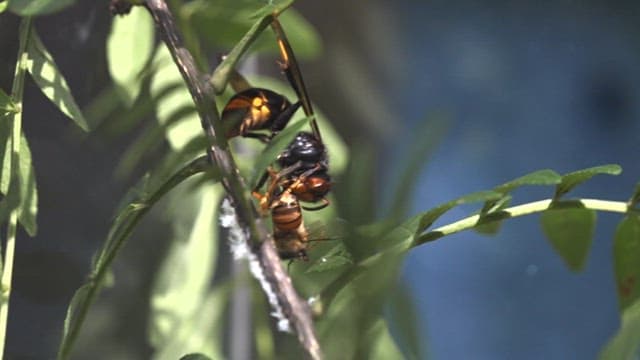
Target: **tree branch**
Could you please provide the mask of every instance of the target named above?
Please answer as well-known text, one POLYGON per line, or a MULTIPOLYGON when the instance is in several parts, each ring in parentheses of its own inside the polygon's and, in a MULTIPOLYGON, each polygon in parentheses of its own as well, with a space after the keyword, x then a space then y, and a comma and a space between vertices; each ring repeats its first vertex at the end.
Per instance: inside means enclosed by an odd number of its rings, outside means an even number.
POLYGON ((301 344, 312 359, 321 359, 320 347, 316 337, 308 304, 297 295, 276 251, 273 240, 256 210, 246 186, 238 171, 225 138, 217 135, 223 134, 214 98, 214 92, 207 79, 197 69, 193 57, 185 47, 179 35, 172 16, 164 0, 146 0, 144 4, 153 18, 162 40, 168 48, 190 92, 201 120, 201 124, 209 142, 208 154, 210 162, 219 168, 223 185, 234 209, 240 226, 248 236, 250 247, 256 256, 267 284, 262 284, 263 288, 270 286, 285 317, 292 325, 301 344))

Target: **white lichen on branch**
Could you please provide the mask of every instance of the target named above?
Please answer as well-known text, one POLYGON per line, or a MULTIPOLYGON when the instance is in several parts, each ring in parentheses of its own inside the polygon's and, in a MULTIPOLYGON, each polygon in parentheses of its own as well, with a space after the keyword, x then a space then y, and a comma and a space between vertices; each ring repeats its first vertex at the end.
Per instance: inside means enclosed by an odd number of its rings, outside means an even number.
POLYGON ((285 316, 272 287, 265 277, 263 269, 257 255, 248 244, 248 233, 242 229, 238 223, 236 213, 234 208, 226 197, 222 203, 221 208, 220 223, 222 227, 227 229, 228 233, 228 241, 233 258, 237 261, 243 259, 248 260, 250 272, 253 276, 260 284, 272 308, 271 314, 277 321, 277 326, 280 331, 292 333, 292 331, 289 320, 285 316))

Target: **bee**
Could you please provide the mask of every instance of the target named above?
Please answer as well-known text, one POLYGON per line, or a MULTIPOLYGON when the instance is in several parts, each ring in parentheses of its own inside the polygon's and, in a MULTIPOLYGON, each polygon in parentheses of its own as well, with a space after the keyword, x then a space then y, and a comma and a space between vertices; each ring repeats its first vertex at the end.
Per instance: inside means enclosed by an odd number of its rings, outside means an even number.
POLYGON ((293 104, 284 96, 268 89, 258 88, 249 88, 235 94, 228 102, 224 108, 221 116, 221 120, 225 130, 225 134, 228 139, 238 136, 256 138, 265 143, 266 143, 274 136, 285 127, 302 103, 298 102, 293 104), (257 130, 268 130, 271 134, 258 133, 257 130))
POLYGON ((304 224, 301 207, 297 198, 289 191, 286 191, 271 203, 271 213, 273 228, 273 235, 278 253, 281 259, 286 260, 291 260, 300 259, 308 262, 307 248, 308 246, 308 232, 304 224))
POLYGON ((297 259, 308 260, 307 251, 309 235, 303 220, 302 207, 300 203, 301 197, 305 197, 308 190, 299 195, 295 194, 313 183, 310 179, 319 179, 316 174, 320 169, 316 165, 302 173, 290 178, 297 170, 299 165, 289 167, 283 171, 291 171, 289 175, 269 169, 266 174, 271 177, 270 184, 264 194, 254 190, 253 194, 259 201, 263 213, 270 212, 273 226, 273 236, 281 259, 297 259))
MULTIPOLYGON (((273 236, 279 256, 283 260, 298 260, 309 261, 308 252, 310 245, 314 242, 337 240, 340 237, 330 237, 326 236, 326 227, 313 223, 310 228, 305 225, 303 217, 302 208, 298 199, 291 191, 287 190, 275 198, 270 207, 273 230, 273 236)), ((340 229, 333 229, 333 232, 340 233, 340 229)))

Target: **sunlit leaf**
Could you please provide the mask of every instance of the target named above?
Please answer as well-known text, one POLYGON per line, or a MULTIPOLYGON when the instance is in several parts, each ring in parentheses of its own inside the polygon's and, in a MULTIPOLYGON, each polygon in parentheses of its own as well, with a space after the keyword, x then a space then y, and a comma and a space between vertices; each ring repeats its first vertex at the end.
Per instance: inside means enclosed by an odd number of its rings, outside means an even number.
MULTIPOLYGON (((370 359, 382 360, 387 359, 420 359, 420 357, 407 357, 396 344, 386 322, 382 319, 379 319, 368 334, 371 343, 371 347, 369 355, 370 359)), ((412 320, 416 321, 417 317, 412 320)))
POLYGON ((0 158, 2 161, 2 166, 0 169, 0 191, 4 196, 8 193, 11 180, 12 170, 11 145, 12 147, 11 138, 11 123, 7 116, 0 115, 0 158))
POLYGON ((148 11, 142 7, 133 7, 127 16, 114 16, 111 31, 107 40, 107 53, 108 67, 112 78, 120 90, 120 96, 130 107, 139 94, 142 80, 139 75, 145 68, 153 51, 154 39, 154 23, 148 11))
POLYGON ((22 183, 19 178, 19 175, 15 173, 12 173, 10 185, 6 195, 0 201, 0 223, 4 223, 9 217, 12 211, 20 206, 20 195, 22 191, 22 183))
POLYGON ((87 123, 73 97, 65 79, 57 67, 52 57, 44 46, 36 33, 35 29, 32 29, 30 35, 27 47, 28 59, 28 70, 32 77, 46 97, 50 99, 59 110, 71 119, 84 130, 88 131, 87 123))
POLYGON ((551 209, 541 213, 541 224, 544 232, 554 249, 563 259, 571 271, 579 271, 584 268, 592 243, 595 229, 596 219, 596 212, 589 209, 551 209))
POLYGON ((193 354, 188 354, 181 357, 180 358, 179 360, 212 360, 212 358, 200 353, 191 353, 193 354))
POLYGON ((618 165, 614 164, 609 164, 580 170, 566 174, 562 176, 562 181, 557 185, 555 197, 557 198, 567 193, 580 184, 599 174, 618 175, 622 172, 622 168, 618 165))
POLYGON ((0 176, 0 186, 2 191, 5 195, 0 202, 0 222, 6 220, 14 209, 18 209, 18 219, 30 236, 34 236, 37 231, 36 217, 37 209, 37 193, 35 176, 33 167, 31 163, 31 153, 24 133, 21 134, 20 149, 18 155, 18 168, 14 169, 12 165, 13 160, 12 155, 12 144, 10 132, 11 122, 7 121, 0 122, 0 148, 3 151, 2 156, 3 160, 2 173, 0 176))
POLYGON ((619 330, 608 342, 600 354, 599 360, 636 360, 640 354, 640 301, 636 300, 635 303, 623 311, 621 323, 619 330))
POLYGON ((37 225, 36 220, 38 201, 38 196, 34 169, 32 162, 31 152, 26 138, 22 132, 20 144, 19 165, 19 181, 21 182, 20 191, 20 209, 18 219, 28 234, 33 237, 37 232, 37 225))
POLYGON ((0 2, 0 13, 4 12, 7 8, 8 4, 8 0, 5 0, 0 2))
POLYGON ((17 112, 18 110, 17 106, 15 105, 10 96, 8 96, 1 88, 0 90, 0 115, 3 115, 3 113, 12 112, 17 112))
POLYGON ((174 231, 174 239, 167 255, 156 276, 151 294, 149 332, 149 340, 153 347, 166 358, 175 358, 190 350, 175 344, 179 337, 184 339, 178 343, 184 344, 185 340, 196 335, 188 325, 191 319, 197 318, 202 301, 206 297, 217 259, 217 223, 212 220, 217 218, 217 205, 224 194, 221 188, 210 186, 203 186, 194 191, 185 188, 177 189, 178 193, 172 193, 168 210, 168 215, 172 220, 174 231), (175 335, 186 333, 183 337, 175 335))
POLYGON ((163 44, 156 53, 153 63, 158 69, 151 80, 150 91, 153 98, 157 98, 163 93, 162 101, 158 101, 156 105, 156 116, 161 126, 163 126, 174 118, 175 114, 179 112, 183 114, 169 126, 166 126, 166 130, 165 135, 171 147, 175 150, 181 149, 194 138, 203 133, 198 116, 196 112, 191 112, 187 113, 182 111, 185 107, 195 107, 194 103, 181 75, 173 61, 169 52, 163 44), (165 89, 171 89, 169 93, 165 93, 165 89), (180 87, 174 87, 175 84, 180 84, 180 87))
POLYGON ((273 163, 276 158, 289 144, 295 137, 298 132, 302 130, 303 127, 309 123, 309 118, 304 119, 288 124, 287 127, 276 135, 265 148, 264 151, 259 154, 254 163, 250 184, 254 186, 256 185, 259 179, 270 164, 273 163))
POLYGON ((21 16, 45 15, 58 11, 74 3, 77 0, 8 0, 8 8, 13 12, 21 16))
MULTIPOLYGON (((143 189, 139 198, 133 200, 118 213, 101 248, 97 253, 92 264, 91 273, 87 281, 83 286, 81 296, 75 298, 68 310, 65 322, 65 328, 58 353, 59 358, 66 359, 69 355, 90 307, 109 273, 110 266, 117 254, 130 236, 141 219, 163 195, 192 175, 206 171, 213 167, 204 156, 189 163, 149 191, 143 189)), ((212 181, 218 178, 216 174, 215 177, 212 181)))
POLYGON ((626 309, 640 298, 640 216, 631 212, 621 222, 617 227, 614 242, 614 264, 619 303, 621 310, 626 309))
POLYGON ((225 284, 214 289, 204 296, 195 313, 176 328, 174 334, 164 345, 162 349, 156 353, 155 359, 175 359, 186 352, 191 351, 197 351, 214 359, 223 359, 223 331, 226 321, 226 316, 228 313, 228 303, 231 287, 225 284))

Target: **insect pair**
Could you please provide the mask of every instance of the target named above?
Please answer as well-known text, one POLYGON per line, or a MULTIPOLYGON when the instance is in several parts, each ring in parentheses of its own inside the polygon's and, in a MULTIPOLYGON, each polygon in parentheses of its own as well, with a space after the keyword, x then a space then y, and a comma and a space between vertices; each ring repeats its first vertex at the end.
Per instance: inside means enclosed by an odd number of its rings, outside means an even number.
POLYGON ((276 159, 277 168, 269 167, 260 179, 252 194, 259 200, 262 211, 271 213, 273 228, 273 236, 281 259, 297 259, 308 260, 307 252, 309 241, 309 233, 303 222, 302 209, 313 211, 326 207, 329 203, 326 197, 331 188, 331 179, 328 173, 328 158, 299 67, 287 38, 277 18, 271 25, 276 35, 281 57, 280 66, 299 99, 296 103, 292 103, 284 96, 267 89, 249 87, 247 82, 238 73, 234 74, 239 83, 247 84, 242 88, 234 88, 237 92, 228 102, 223 110, 222 119, 227 138, 239 136, 254 138, 266 143, 284 129, 298 109, 302 106, 306 116, 310 118, 311 132, 299 132, 294 139, 276 159), (300 202, 313 203, 313 206, 302 206, 300 202), (259 190, 266 184, 266 189, 264 193, 259 190))

